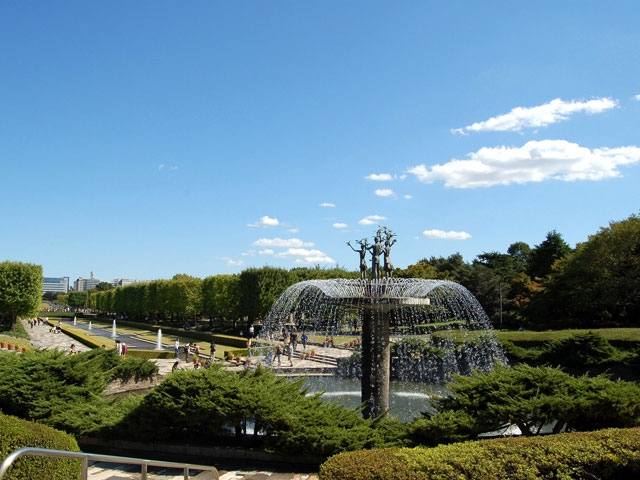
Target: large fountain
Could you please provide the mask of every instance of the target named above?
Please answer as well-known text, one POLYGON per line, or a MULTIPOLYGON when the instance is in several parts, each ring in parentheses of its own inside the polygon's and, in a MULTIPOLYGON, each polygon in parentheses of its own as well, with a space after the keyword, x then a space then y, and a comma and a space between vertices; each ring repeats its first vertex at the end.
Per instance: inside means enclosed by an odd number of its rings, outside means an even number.
MULTIPOLYGON (((469 373, 472 369, 490 370, 496 362, 504 362, 504 356, 493 336, 487 316, 477 300, 467 289, 455 282, 439 280, 393 278, 390 250, 395 241, 395 235, 385 227, 379 227, 372 245, 365 239, 357 241, 361 249, 348 245, 360 255, 360 280, 343 279, 313 280, 300 282, 288 288, 273 306, 265 323, 265 331, 268 336, 287 327, 316 332, 331 339, 345 329, 350 335, 361 335, 361 387, 363 416, 370 418, 386 413, 389 409, 389 391, 391 366, 390 343, 400 344, 412 338, 430 342, 439 349, 449 349, 438 367, 450 373, 469 373), (367 278, 366 255, 371 254, 370 278, 367 278)), ((420 369, 429 368, 424 358, 419 358, 412 352, 395 359, 398 369, 409 369, 398 374, 407 378, 419 378, 420 369)))

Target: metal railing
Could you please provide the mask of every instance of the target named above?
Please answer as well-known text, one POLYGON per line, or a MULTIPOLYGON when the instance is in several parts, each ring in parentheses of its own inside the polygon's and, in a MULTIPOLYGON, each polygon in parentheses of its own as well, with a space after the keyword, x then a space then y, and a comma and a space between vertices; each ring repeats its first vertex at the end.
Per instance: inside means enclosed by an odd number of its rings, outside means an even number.
POLYGON ((121 463, 141 466, 141 480, 147 480, 147 470, 149 466, 156 467, 175 468, 183 470, 184 480, 189 480, 189 470, 209 471, 213 472, 213 480, 219 480, 218 470, 215 467, 202 465, 141 459, 136 458, 77 452, 29 447, 25 447, 14 451, 6 457, 0 466, 0 480, 2 480, 6 472, 15 460, 22 456, 29 455, 62 458, 72 458, 81 460, 82 467, 81 476, 81 480, 88 480, 88 470, 90 461, 99 461, 113 463, 121 463))

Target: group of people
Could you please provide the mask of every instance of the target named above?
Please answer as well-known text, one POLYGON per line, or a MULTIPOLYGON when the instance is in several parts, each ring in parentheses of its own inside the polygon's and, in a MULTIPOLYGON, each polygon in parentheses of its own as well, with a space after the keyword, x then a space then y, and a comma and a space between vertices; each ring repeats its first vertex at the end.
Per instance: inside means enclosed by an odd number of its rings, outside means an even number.
POLYGON ((117 354, 121 356, 126 356, 127 351, 127 347, 126 343, 119 340, 116 340, 115 345, 117 354))
POLYGON ((180 361, 179 362, 180 349, 182 348, 185 354, 185 362, 189 362, 191 357, 194 369, 207 368, 215 361, 216 344, 212 339, 210 346, 210 354, 208 358, 204 359, 202 358, 200 345, 196 343, 188 343, 181 347, 179 338, 176 338, 174 342, 174 357, 176 361, 172 367, 172 371, 178 370, 180 361))
MULTIPOLYGON (((281 366, 282 362, 282 358, 285 354, 290 367, 294 365, 292 359, 294 353, 297 349, 298 343, 298 333, 296 327, 292 327, 290 332, 283 326, 282 335, 283 343, 278 343, 275 350, 275 354, 278 366, 281 366)), ((304 329, 300 337, 300 342, 303 346, 303 350, 306 350, 309 338, 304 329)))

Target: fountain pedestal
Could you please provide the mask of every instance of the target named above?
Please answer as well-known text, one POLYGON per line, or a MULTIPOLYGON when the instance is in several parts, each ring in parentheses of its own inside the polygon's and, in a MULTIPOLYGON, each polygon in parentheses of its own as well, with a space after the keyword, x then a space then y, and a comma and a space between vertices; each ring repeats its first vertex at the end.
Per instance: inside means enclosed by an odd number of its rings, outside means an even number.
POLYGON ((362 400, 364 404, 363 414, 364 418, 374 418, 388 411, 389 407, 390 350, 389 333, 389 312, 374 314, 372 310, 363 311, 362 320, 362 380, 361 384, 362 400))

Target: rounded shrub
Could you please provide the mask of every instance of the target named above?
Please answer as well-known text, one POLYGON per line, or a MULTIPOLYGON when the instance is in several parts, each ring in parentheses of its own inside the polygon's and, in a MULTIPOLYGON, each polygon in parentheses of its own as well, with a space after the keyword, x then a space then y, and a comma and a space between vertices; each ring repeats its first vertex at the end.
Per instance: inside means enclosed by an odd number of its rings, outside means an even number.
MULTIPOLYGON (((80 452, 76 439, 65 433, 43 425, 9 416, 0 413, 0 458, 4 459, 12 452, 21 448, 30 447, 80 452)), ((80 478, 81 466, 80 460, 26 455, 17 459, 8 470, 2 480, 32 480, 38 478, 63 479, 80 478)))

